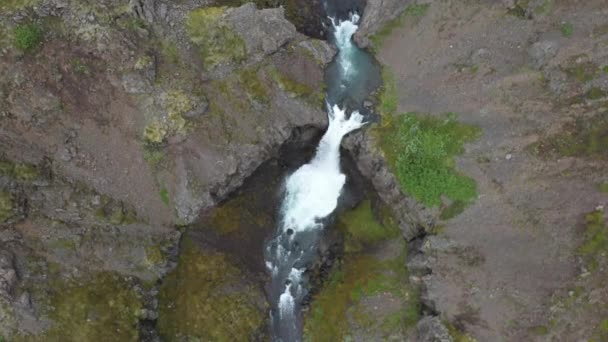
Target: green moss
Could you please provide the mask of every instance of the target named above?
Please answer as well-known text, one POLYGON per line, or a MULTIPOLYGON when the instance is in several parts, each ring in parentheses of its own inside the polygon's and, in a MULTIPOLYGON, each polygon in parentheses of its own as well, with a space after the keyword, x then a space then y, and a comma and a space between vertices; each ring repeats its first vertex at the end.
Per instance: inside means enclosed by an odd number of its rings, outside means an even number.
POLYGON ((566 67, 562 68, 565 73, 571 77, 575 78, 579 82, 583 83, 587 82, 591 80, 597 75, 598 71, 598 66, 594 63, 590 61, 581 62, 577 62, 577 60, 583 58, 583 59, 588 57, 585 55, 577 55, 570 58, 566 67))
POLYGON ((37 340, 56 341, 139 341, 138 323, 143 305, 140 297, 122 277, 107 273, 101 273, 89 280, 57 282, 51 290, 50 303, 53 309, 48 313, 53 323, 49 330, 37 340))
POLYGON ((243 275, 224 255, 201 250, 191 240, 184 240, 177 268, 164 279, 159 294, 159 317, 157 326, 160 334, 167 341, 183 340, 192 341, 198 340, 209 341, 243 341, 250 340, 262 326, 267 315, 266 311, 256 306, 253 297, 263 297, 262 293, 253 289, 244 292, 236 290, 235 284, 243 284, 243 275))
POLYGON ((602 98, 606 96, 607 94, 607 92, 598 87, 592 87, 586 92, 585 97, 590 100, 597 100, 602 98))
POLYGON ((476 339, 473 338, 467 334, 461 331, 452 324, 448 322, 444 322, 444 323, 448 329, 450 336, 454 342, 476 342, 476 339))
POLYGON ((147 263, 152 266, 162 264, 166 261, 165 257, 159 245, 153 245, 145 247, 146 259, 147 263))
POLYGON ((583 244, 579 247, 578 252, 583 256, 590 267, 593 270, 597 268, 602 254, 608 253, 608 226, 604 218, 603 211, 597 210, 586 215, 585 220, 585 225, 584 240, 583 244))
POLYGON ((189 13, 186 22, 187 31, 192 42, 199 46, 205 67, 209 69, 221 64, 234 63, 241 63, 246 57, 246 47, 244 42, 241 37, 237 34, 229 24, 221 19, 225 9, 224 7, 207 7, 197 9, 189 13))
POLYGON ((132 209, 128 209, 122 202, 114 200, 104 195, 101 200, 101 206, 96 210, 95 215, 99 220, 105 221, 111 224, 116 225, 126 225, 134 223, 138 221, 136 212, 132 209))
POLYGON ((573 35, 573 27, 571 23, 568 23, 566 22, 561 24, 560 29, 561 32, 564 37, 569 38, 573 35))
POLYGON ((145 146, 143 150, 143 157, 150 165, 150 166, 154 168, 158 166, 163 160, 165 156, 165 155, 164 151, 160 148, 152 146, 145 146))
POLYGON ((263 103, 268 103, 270 100, 268 91, 265 84, 260 79, 258 75, 258 70, 254 68, 251 68, 242 70, 239 74, 239 79, 242 86, 246 92, 249 97, 254 100, 263 103))
POLYGON ((543 0, 542 3, 534 8, 534 13, 538 15, 546 14, 550 13, 553 9, 554 4, 554 0, 543 0))
POLYGON ((608 193, 608 181, 607 181, 600 183, 599 187, 598 187, 600 192, 607 193, 608 193))
POLYGON ((28 182, 33 181, 39 178, 40 174, 37 167, 33 165, 25 163, 15 163, 11 161, 5 160, 0 160, 0 175, 5 176, 19 180, 28 182))
POLYGON ((442 210, 440 215, 440 219, 445 220, 451 219, 452 218, 458 215, 464 211, 467 205, 467 203, 463 201, 459 200, 457 200, 442 210))
POLYGON ((246 196, 238 196, 223 203, 211 212, 210 219, 211 227, 216 230, 220 235, 236 233, 248 222, 254 223, 260 227, 266 226, 270 224, 270 218, 264 214, 256 211, 247 206, 247 201, 251 201, 251 198, 246 196))
POLYGON ((378 215, 372 210, 371 201, 365 200, 354 209, 345 213, 339 217, 339 225, 344 231, 346 235, 345 250, 349 252, 360 250, 363 245, 373 244, 387 239, 399 236, 400 230, 395 220, 389 212, 390 209, 384 207, 380 209, 383 219, 377 217, 378 215))
POLYGON ((10 11, 19 10, 36 5, 40 0, 2 0, 0 3, 0 9, 4 11, 10 11))
POLYGON ((398 107, 398 96, 396 82, 395 77, 393 73, 389 68, 385 66, 382 70, 383 87, 382 88, 379 97, 380 103, 379 107, 381 114, 385 115, 389 114, 393 114, 397 111, 398 107))
POLYGON ((14 45, 17 48, 23 51, 29 51, 33 50, 39 46, 43 39, 43 32, 40 26, 34 23, 28 23, 24 24, 21 24, 15 27, 13 31, 14 45))
POLYGON ((564 126, 561 132, 542 139, 538 142, 529 146, 528 149, 533 153, 542 157, 546 157, 555 155, 560 156, 565 156, 588 157, 603 159, 608 158, 608 112, 604 112, 591 118, 578 117, 575 121, 564 126))
POLYGON ((419 18, 425 15, 427 11, 431 4, 411 4, 405 9, 403 13, 398 16, 394 19, 388 22, 379 30, 373 35, 369 38, 372 42, 374 49, 378 49, 381 48, 384 42, 389 35, 397 28, 401 27, 407 22, 408 18, 419 18))
POLYGON ((548 334, 549 333, 549 329, 548 327, 543 325, 538 325, 540 326, 535 326, 528 329, 532 334, 539 336, 543 336, 548 334))
POLYGON ((332 273, 331 277, 316 296, 314 296, 310 309, 305 318, 304 341, 341 341, 348 337, 349 329, 347 315, 352 313, 358 325, 367 330, 372 329, 386 337, 411 327, 415 325, 420 315, 420 305, 417 289, 410 286, 407 279, 407 271, 403 264, 405 253, 394 259, 380 260, 369 254, 356 253, 348 255, 340 268, 332 273), (382 317, 371 316, 365 305, 361 304, 361 300, 375 295, 389 293, 403 300, 403 307, 382 317))
POLYGON ((12 195, 8 192, 0 191, 0 223, 2 223, 6 221, 14 215, 13 208, 14 208, 14 204, 12 195))
POLYGON ((314 89, 306 84, 298 82, 292 78, 276 69, 272 69, 270 72, 272 77, 281 89, 298 97, 306 97, 310 96, 314 94, 314 89))
POLYGON ((454 157, 464 152, 464 144, 473 141, 480 136, 480 128, 468 125, 457 122, 454 114, 448 114, 443 117, 436 117, 410 113, 397 116, 384 116, 384 125, 375 129, 377 140, 397 178, 404 190, 412 195, 427 206, 436 206, 441 204, 441 196, 444 195, 454 201, 469 203, 476 198, 476 185, 473 179, 462 174, 456 170, 454 157))
POLYGON ((154 119, 148 123, 144 129, 143 137, 146 143, 153 145, 158 145, 164 143, 168 135, 168 128, 166 124, 157 119, 154 119))
POLYGON ((163 187, 159 192, 161 199, 165 205, 170 206, 170 197, 167 189, 163 187))

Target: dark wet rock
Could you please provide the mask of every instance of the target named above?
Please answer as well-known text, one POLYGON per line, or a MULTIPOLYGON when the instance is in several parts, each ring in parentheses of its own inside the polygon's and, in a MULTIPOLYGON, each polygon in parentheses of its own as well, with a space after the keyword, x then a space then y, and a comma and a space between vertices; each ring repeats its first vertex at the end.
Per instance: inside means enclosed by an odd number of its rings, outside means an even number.
POLYGON ((283 8, 277 8, 257 10, 254 3, 248 3, 240 7, 231 9, 226 12, 225 18, 242 38, 246 45, 247 53, 253 60, 258 61, 267 56, 275 52, 280 48, 296 37, 296 27, 284 17, 284 12, 283 8))
POLYGON ((408 258, 407 267, 410 273, 417 276, 423 276, 427 275, 431 273, 431 263, 426 255, 422 253, 417 253, 408 258))
POLYGON ((449 333, 448 329, 441 321, 439 317, 426 316, 418 322, 416 326, 417 334, 417 342, 452 342, 453 340, 449 333))

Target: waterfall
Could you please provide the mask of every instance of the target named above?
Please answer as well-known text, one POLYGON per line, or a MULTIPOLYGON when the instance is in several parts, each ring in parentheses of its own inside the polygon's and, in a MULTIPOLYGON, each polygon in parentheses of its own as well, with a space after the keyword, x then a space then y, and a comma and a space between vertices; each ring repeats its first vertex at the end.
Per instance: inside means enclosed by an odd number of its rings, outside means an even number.
MULTIPOLYGON (((343 137, 350 132, 359 128, 365 124, 363 116, 355 110, 348 118, 345 110, 334 104, 327 103, 327 111, 329 124, 327 130, 321 139, 312 160, 295 171, 285 180, 285 191, 281 207, 281 217, 276 236, 266 247, 266 265, 272 277, 270 292, 272 331, 274 341, 288 342, 301 340, 301 331, 300 302, 306 294, 306 281, 304 272, 306 265, 315 255, 318 233, 323 227, 322 220, 330 215, 336 209, 341 192, 347 177, 340 171, 340 145, 343 137)), ((336 61, 341 69, 340 78, 343 82, 356 75, 357 71, 353 62, 353 55, 357 49, 351 39, 357 29, 358 15, 352 14, 350 20, 341 21, 331 18, 334 30, 334 38, 339 51, 336 61)))

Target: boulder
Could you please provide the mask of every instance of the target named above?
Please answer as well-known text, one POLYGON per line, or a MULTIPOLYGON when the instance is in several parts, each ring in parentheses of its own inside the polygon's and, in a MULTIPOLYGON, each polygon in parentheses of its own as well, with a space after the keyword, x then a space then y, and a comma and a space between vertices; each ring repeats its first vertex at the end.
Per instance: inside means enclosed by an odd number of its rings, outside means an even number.
POLYGON ((416 326, 417 334, 417 342, 452 342, 453 340, 449 333, 448 329, 441 321, 438 317, 430 316, 426 316, 418 322, 416 326))

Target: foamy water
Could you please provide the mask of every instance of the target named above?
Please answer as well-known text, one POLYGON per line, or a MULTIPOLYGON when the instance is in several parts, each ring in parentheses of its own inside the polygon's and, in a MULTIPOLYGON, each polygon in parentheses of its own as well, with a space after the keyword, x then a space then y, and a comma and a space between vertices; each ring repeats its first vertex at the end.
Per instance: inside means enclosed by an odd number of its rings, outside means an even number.
MULTIPOLYGON (((318 145, 314 156, 309 163, 302 166, 289 176, 285 182, 285 191, 281 208, 281 218, 276 237, 268 244, 266 252, 266 265, 272 276, 270 295, 273 308, 271 312, 273 340, 285 342, 301 341, 300 304, 306 293, 305 265, 315 255, 318 233, 323 227, 322 220, 330 215, 336 208, 347 177, 340 171, 340 145, 344 136, 350 132, 359 128, 365 124, 363 116, 356 111, 347 116, 347 111, 334 104, 327 107, 329 125, 318 145)), ((352 36, 357 29, 358 15, 353 15, 350 21, 336 22, 333 18, 335 39, 339 52, 337 60, 343 72, 341 77, 347 78, 355 72, 350 58, 353 47, 352 36)))

